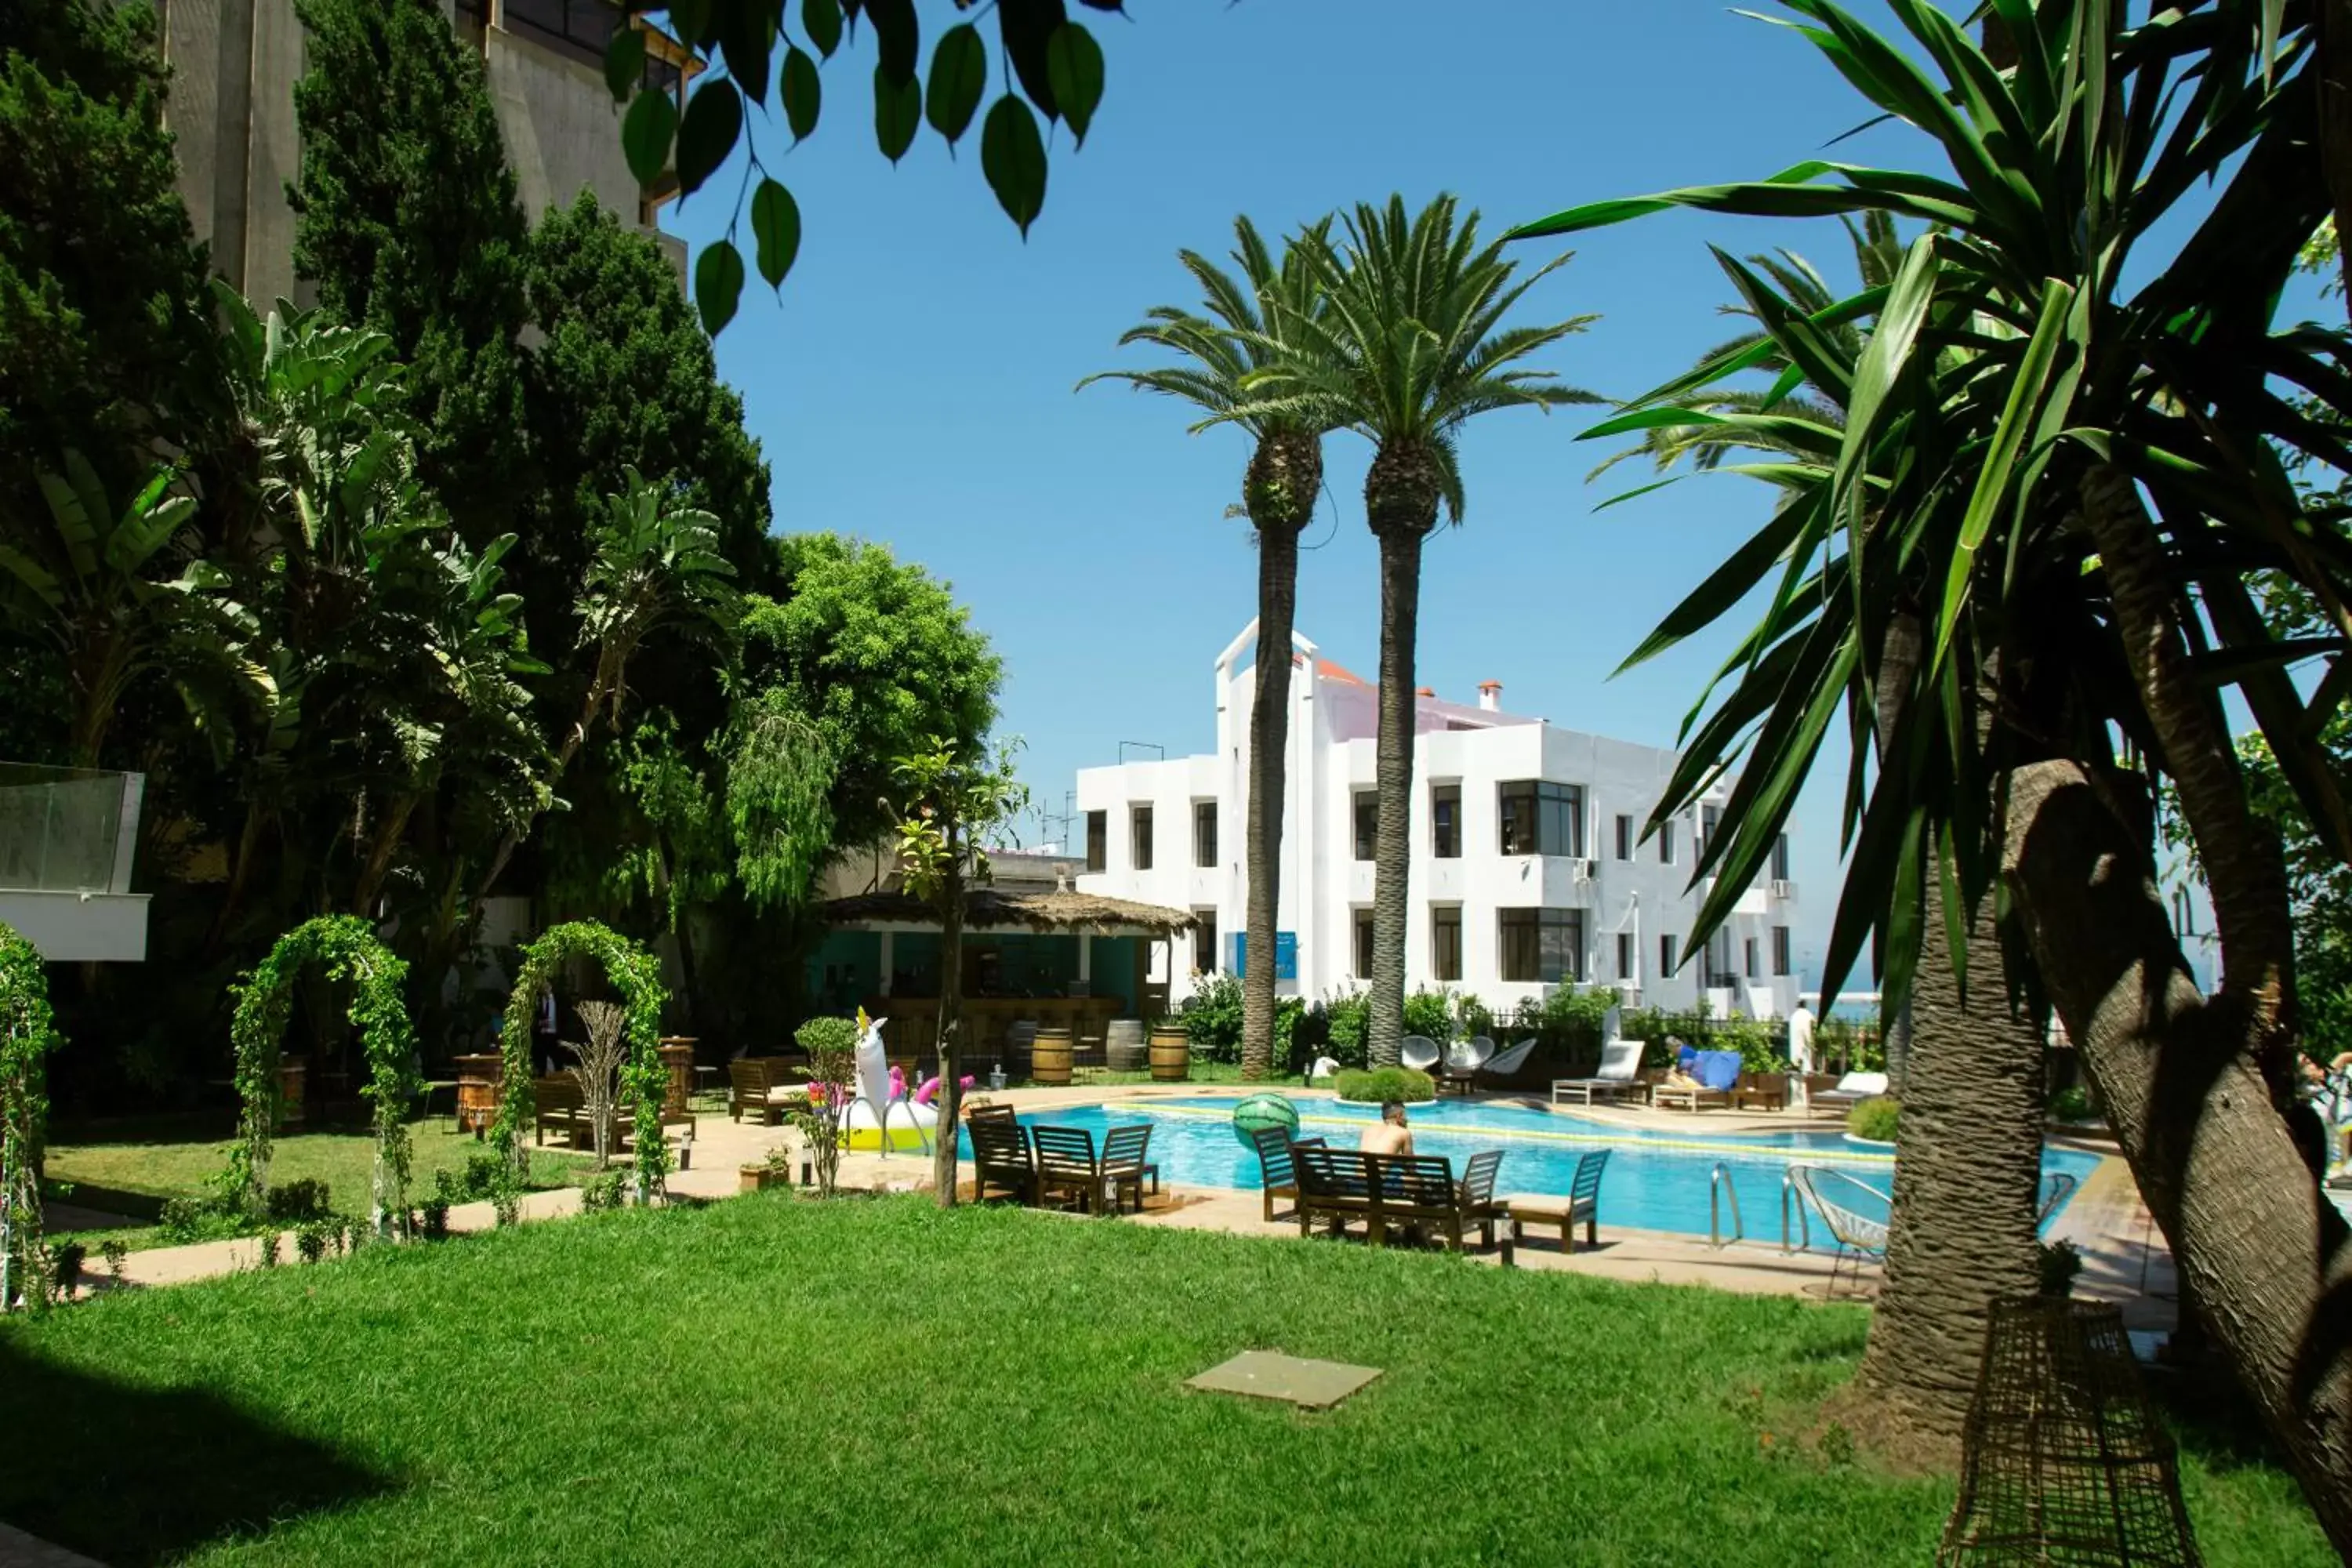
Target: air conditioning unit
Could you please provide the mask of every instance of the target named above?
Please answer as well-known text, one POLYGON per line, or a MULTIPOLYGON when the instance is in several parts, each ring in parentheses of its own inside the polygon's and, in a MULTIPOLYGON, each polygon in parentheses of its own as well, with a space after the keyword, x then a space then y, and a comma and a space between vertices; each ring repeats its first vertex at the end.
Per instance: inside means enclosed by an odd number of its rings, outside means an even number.
POLYGON ((1587 883, 1592 880, 1593 863, 1590 858, 1570 858, 1566 861, 1572 882, 1587 883))
POLYGON ((1792 900, 1796 897, 1797 886, 1793 880, 1782 879, 1772 879, 1769 885, 1769 897, 1775 900, 1792 900))

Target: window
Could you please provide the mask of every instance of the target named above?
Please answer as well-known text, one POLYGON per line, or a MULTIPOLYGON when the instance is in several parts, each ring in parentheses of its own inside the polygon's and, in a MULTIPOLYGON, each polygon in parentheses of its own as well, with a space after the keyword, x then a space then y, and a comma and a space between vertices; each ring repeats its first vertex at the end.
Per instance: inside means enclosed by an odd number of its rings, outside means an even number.
POLYGON ((1131 864, 1136 870, 1150 870, 1154 864, 1154 809, 1149 805, 1131 806, 1131 864))
POLYGON ((1359 861, 1375 860, 1378 809, 1377 792, 1357 792, 1353 798, 1354 822, 1354 858, 1359 861))
POLYGON ((1635 842, 1634 819, 1631 815, 1618 815, 1615 818, 1615 858, 1622 862, 1629 862, 1633 859, 1635 842))
POLYGON ((1460 786, 1456 784, 1437 784, 1431 788, 1431 809, 1433 856, 1439 858, 1455 858, 1461 856, 1460 813, 1460 786))
POLYGON ((1097 810, 1087 812, 1087 836, 1086 871, 1099 874, 1107 869, 1108 839, 1107 811, 1097 810))
POLYGON ((1777 837, 1770 858, 1770 876, 1773 880, 1785 881, 1790 879, 1789 839, 1787 834, 1783 833, 1777 837))
POLYGON ((1775 976, 1785 976, 1791 973, 1790 928, 1784 925, 1771 928, 1772 973, 1775 976))
POLYGON ((1617 977, 1621 980, 1630 981, 1637 978, 1635 972, 1636 952, 1634 935, 1630 932, 1619 932, 1616 938, 1617 977))
POLYGON ((1357 978, 1368 980, 1371 977, 1374 948, 1372 911, 1367 908, 1354 910, 1354 973, 1357 978))
POLYGON ((1433 965, 1434 978, 1441 982, 1458 982, 1462 977, 1462 911, 1459 905, 1432 907, 1433 965))
POLYGON ((1669 819, 1659 824, 1658 845, 1659 860, 1661 864, 1671 866, 1675 863, 1675 820, 1669 819))
POLYGON ((1498 785, 1500 838, 1502 854, 1580 857, 1584 854, 1583 787, 1540 781, 1519 781, 1498 785))
POLYGON ((1193 968, 1196 973, 1212 975, 1219 971, 1217 942, 1218 936, 1216 910, 1213 909, 1197 909, 1192 911, 1195 921, 1193 939, 1193 968))
POLYGON ((1661 934, 1659 938, 1659 972, 1662 979, 1671 976, 1676 970, 1676 940, 1672 934, 1661 934))
POLYGON ((1506 909, 1498 910, 1500 979, 1550 984, 1582 980, 1583 910, 1544 909, 1506 909))
POLYGON ((1727 985, 1733 977, 1732 967, 1731 935, 1730 931, 1719 929, 1711 937, 1702 953, 1702 975, 1704 986, 1713 988, 1727 985))
POLYGON ((1197 867, 1213 868, 1218 864, 1217 816, 1217 803, 1213 801, 1194 802, 1193 815, 1194 863, 1197 867))
POLYGON ((1749 979, 1759 978, 1760 974, 1759 955, 1759 944, 1757 939, 1751 936, 1745 939, 1743 954, 1745 976, 1749 979))
POLYGON ((1696 847, 1698 855, 1703 860, 1719 828, 1721 822, 1721 808, 1715 805, 1705 805, 1701 810, 1699 828, 1696 847))

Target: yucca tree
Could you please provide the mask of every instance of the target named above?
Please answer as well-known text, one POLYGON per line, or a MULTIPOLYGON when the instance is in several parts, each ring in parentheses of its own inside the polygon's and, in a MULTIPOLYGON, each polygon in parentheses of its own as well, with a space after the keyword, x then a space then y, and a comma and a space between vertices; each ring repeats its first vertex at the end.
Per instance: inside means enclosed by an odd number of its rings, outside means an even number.
POLYGON ((1344 242, 1314 244, 1327 300, 1320 315, 1287 326, 1282 352, 1251 379, 1253 399, 1236 414, 1257 417, 1311 408, 1370 439, 1376 449, 1363 486, 1368 523, 1379 545, 1381 596, 1373 973, 1370 980, 1369 1051, 1375 1065, 1395 1065, 1402 1043, 1415 695, 1414 671, 1422 550, 1443 515, 1458 525, 1466 503, 1456 441, 1465 421, 1499 409, 1601 402, 1525 363, 1530 355, 1587 328, 1591 314, 1536 326, 1504 325, 1529 288, 1570 259, 1565 254, 1521 276, 1498 242, 1479 245, 1475 212, 1457 219, 1456 199, 1442 194, 1415 216, 1394 195, 1383 207, 1361 203, 1346 217, 1344 242))
POLYGON ((1328 238, 1328 217, 1304 228, 1278 261, 1246 216, 1235 218, 1234 276, 1193 250, 1179 251, 1180 259, 1203 291, 1202 313, 1160 305, 1120 338, 1120 344, 1147 343, 1185 356, 1193 363, 1159 369, 1099 373, 1078 384, 1110 379, 1191 403, 1209 416, 1190 426, 1193 434, 1227 422, 1240 426, 1255 441, 1243 478, 1241 510, 1255 529, 1258 564, 1256 633, 1245 846, 1246 894, 1242 1058, 1244 1079, 1263 1079, 1270 1069, 1276 977, 1274 958, 1277 925, 1299 539, 1310 522, 1322 486, 1322 437, 1334 426, 1331 409, 1305 397, 1278 408, 1248 413, 1247 380, 1287 353, 1294 326, 1317 322, 1324 312, 1323 275, 1316 249, 1328 238))
POLYGON ((1846 801, 1853 851, 1823 977, 1832 991, 1874 936, 1891 996, 1910 986, 1930 880, 1951 923, 2006 890, 2015 947, 2079 1048, 2147 1200, 2236 1373, 2262 1407, 2339 1552, 2352 1543, 2352 1238, 2287 1131, 2296 1034, 2291 924, 2276 842, 2252 813, 2215 687, 2236 684, 2330 854, 2352 858, 2345 797, 2316 741, 2352 683, 2352 545, 2339 513, 2304 507, 2280 460, 2281 447, 2352 472, 2340 334, 2273 321, 2281 289, 2327 211, 2311 11, 2246 0, 2161 11, 2138 25, 2100 0, 1994 0, 2017 55, 2004 69, 1923 0, 1889 0, 1911 39, 1899 49, 1827 0, 1782 0, 1809 39, 1875 108, 1931 137, 1948 165, 1936 174, 1809 163, 1763 182, 1696 188, 1571 210, 1519 231, 1549 237, 1675 206, 1788 217, 1874 210, 1930 224, 1890 283, 1811 315, 1738 268, 1776 348, 1844 411, 1843 428, 1778 414, 1692 414, 1712 383, 1761 360, 1754 348, 1659 389, 1604 428, 1711 421, 1763 427, 1803 454, 1779 476, 1789 498, 1762 530, 1668 617, 1636 657, 1677 642, 1765 585, 1769 606, 1699 707, 1661 811, 1674 811, 1724 765, 1747 760, 1704 868, 1720 876, 1698 923, 1710 928, 1760 867, 1841 707, 1857 739, 1846 801), (2156 889, 2145 777, 2117 763, 2114 728, 2176 793, 2213 894, 2222 974, 2213 995, 2200 995, 2156 889), (2292 579, 2329 608, 2331 637, 2282 645, 2265 631, 2244 579, 2263 570, 2292 579), (1821 330, 1832 317, 1875 315, 1864 352, 1848 356, 1821 330), (1884 658, 1890 626, 1917 621, 1917 659, 1884 658), (2165 221, 2204 180, 2227 174, 2208 209, 2165 221), (2314 396, 2320 417, 2272 391, 2282 381, 2314 396), (1895 715, 1874 759, 1867 738, 1877 713, 1895 715), (2321 661, 2315 683, 2288 679, 2298 658, 2321 661))

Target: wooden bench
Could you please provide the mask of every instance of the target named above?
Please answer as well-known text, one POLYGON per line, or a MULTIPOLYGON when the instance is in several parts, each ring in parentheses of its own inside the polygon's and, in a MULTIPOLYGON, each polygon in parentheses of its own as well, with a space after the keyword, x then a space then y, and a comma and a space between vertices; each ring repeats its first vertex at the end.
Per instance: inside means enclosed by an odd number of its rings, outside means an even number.
POLYGON ((1278 1197, 1297 1201, 1299 1192, 1295 1163, 1295 1151, 1301 1148, 1324 1148, 1325 1141, 1319 1138, 1292 1141, 1286 1127, 1276 1126, 1256 1128, 1250 1133, 1261 1162, 1263 1218, 1269 1224, 1276 1219, 1276 1205, 1278 1197))
POLYGON ((730 1120, 740 1122, 746 1113, 758 1115, 765 1125, 777 1125, 786 1110, 797 1108, 796 1101, 804 1103, 805 1087, 791 1081, 789 1062, 783 1058, 746 1058, 729 1062, 730 1120))
POLYGON ((1495 1224, 1505 1213, 1492 1201, 1491 1189, 1499 1152, 1483 1166, 1486 1192, 1474 1199, 1454 1181, 1450 1162, 1443 1156, 1380 1154, 1293 1144, 1292 1156, 1298 1180, 1297 1208, 1302 1237, 1319 1220, 1339 1236, 1350 1222, 1362 1220, 1368 1244, 1383 1245, 1391 1227, 1428 1230, 1443 1237, 1450 1251, 1461 1251, 1465 1228, 1478 1225, 1491 1246, 1495 1224))
POLYGON ((568 1071, 531 1080, 535 1118, 534 1144, 544 1145, 551 1131, 559 1134, 564 1147, 593 1146, 593 1131, 585 1110, 583 1092, 577 1078, 568 1071))

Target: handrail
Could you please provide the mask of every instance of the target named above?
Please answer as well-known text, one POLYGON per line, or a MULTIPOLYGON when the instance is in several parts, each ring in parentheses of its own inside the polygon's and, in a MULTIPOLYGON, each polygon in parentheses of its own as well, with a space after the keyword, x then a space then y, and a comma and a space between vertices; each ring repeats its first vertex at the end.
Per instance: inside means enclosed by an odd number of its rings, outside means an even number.
POLYGON ((1744 1239, 1744 1226, 1740 1214, 1735 1183, 1726 1162, 1716 1162, 1710 1173, 1710 1247, 1719 1249, 1727 1244, 1744 1239), (1727 1241, 1721 1235, 1720 1212, 1723 1196, 1728 1194, 1732 1220, 1732 1233, 1727 1241))
POLYGON ((892 1100, 884 1109, 881 1122, 881 1143, 883 1152, 887 1156, 890 1148, 890 1141, 888 1133, 890 1110, 904 1106, 908 1110, 910 1126, 917 1131, 919 1148, 928 1158, 933 1152, 932 1143, 919 1119, 913 1115, 914 1108, 910 1100, 902 1098, 892 1100))
POLYGON ((1797 1184, 1794 1164, 1785 1168, 1780 1185, 1780 1206, 1781 1250, 1785 1253, 1800 1250, 1810 1250, 1810 1223, 1806 1214, 1806 1202, 1797 1184), (1793 1197, 1801 1240, 1795 1248, 1790 1246, 1790 1215, 1793 1197))

